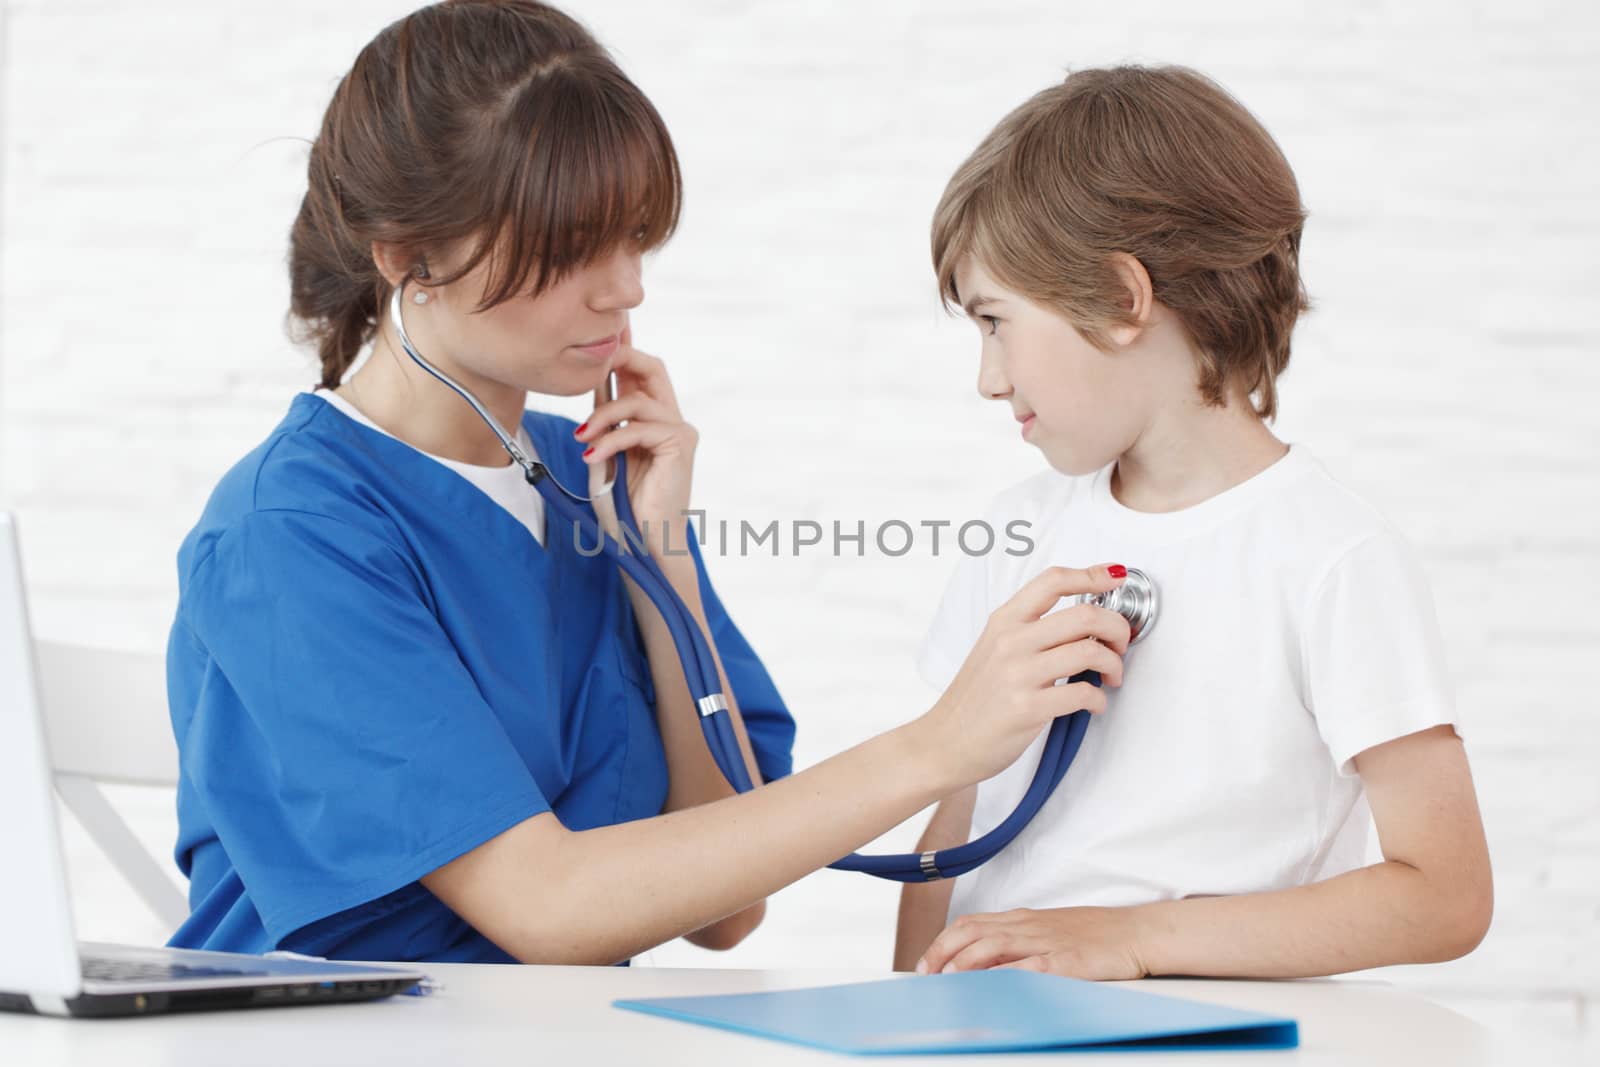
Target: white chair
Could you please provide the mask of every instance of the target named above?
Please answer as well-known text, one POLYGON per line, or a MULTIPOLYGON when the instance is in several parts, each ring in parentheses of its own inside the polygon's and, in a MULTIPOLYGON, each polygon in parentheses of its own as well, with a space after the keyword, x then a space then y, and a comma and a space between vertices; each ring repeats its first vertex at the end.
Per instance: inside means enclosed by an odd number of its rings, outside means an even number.
POLYGON ((141 843, 100 790, 99 782, 174 787, 178 777, 178 758, 168 713, 164 659, 158 656, 39 641, 35 645, 41 695, 57 792, 88 834, 161 921, 174 930, 188 917, 185 898, 159 861, 141 843))

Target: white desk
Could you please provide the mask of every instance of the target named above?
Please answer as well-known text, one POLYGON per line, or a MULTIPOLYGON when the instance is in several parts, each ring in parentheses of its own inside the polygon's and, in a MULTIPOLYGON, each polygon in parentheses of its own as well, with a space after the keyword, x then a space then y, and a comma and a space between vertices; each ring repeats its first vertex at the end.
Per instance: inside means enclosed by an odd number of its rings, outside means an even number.
MULTIPOLYGON (((173 1015, 121 1020, 70 1020, 0 1013, 0 1063, 10 1067, 93 1064, 111 1067, 255 1067, 259 1065, 367 1064, 472 1067, 481 1064, 557 1065, 624 1064, 645 1067, 850 1062, 846 1057, 614 1009, 615 998, 745 992, 886 978, 885 972, 806 970, 769 971, 440 965, 425 968, 444 988, 430 997, 401 996, 374 1003, 173 1015)), ((1527 1063, 1528 1050, 1507 1046, 1479 1025, 1417 995, 1379 982, 1347 980, 1259 982, 1157 980, 1129 984, 1157 992, 1290 1016, 1301 1024, 1299 1050, 1219 1053, 1069 1053, 1027 1056, 896 1057, 858 1060, 962 1066, 1070 1061, 1076 1067, 1268 1063, 1389 1065, 1527 1063)), ((1541 1053, 1540 1064, 1564 1062, 1541 1053)))

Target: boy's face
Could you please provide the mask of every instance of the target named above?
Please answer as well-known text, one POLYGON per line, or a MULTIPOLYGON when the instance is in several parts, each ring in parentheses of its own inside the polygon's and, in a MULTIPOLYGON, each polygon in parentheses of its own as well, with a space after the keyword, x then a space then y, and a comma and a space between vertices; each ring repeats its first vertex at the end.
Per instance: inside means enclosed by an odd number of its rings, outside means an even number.
POLYGON ((1051 466, 1067 475, 1087 474, 1103 467, 1130 449, 1140 434, 1146 398, 1138 379, 1139 363, 1093 347, 1066 318, 999 284, 973 257, 967 256, 957 265, 954 282, 964 309, 981 331, 981 353, 978 386, 981 396, 1006 402, 1020 423, 1023 439, 1040 449, 1051 466))

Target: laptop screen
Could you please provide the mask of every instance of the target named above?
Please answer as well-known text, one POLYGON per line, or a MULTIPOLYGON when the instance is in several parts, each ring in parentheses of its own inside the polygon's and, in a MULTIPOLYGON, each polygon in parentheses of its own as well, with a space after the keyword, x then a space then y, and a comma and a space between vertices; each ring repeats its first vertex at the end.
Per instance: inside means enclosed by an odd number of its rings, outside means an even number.
POLYGON ((4 874, 0 874, 0 991, 72 997, 80 993, 81 976, 60 838, 22 572, 15 517, 0 511, 0 856, 5 857, 4 874))

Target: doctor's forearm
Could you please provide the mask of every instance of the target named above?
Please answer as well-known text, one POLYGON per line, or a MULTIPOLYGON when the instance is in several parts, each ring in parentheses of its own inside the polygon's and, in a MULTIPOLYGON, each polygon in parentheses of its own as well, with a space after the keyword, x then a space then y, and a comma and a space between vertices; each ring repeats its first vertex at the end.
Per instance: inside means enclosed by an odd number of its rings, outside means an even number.
MULTIPOLYGON (((660 613, 632 579, 626 582, 640 628, 652 674, 657 705, 656 712, 669 774, 668 796, 662 811, 677 811, 734 794, 709 754, 675 643, 660 613)), ((698 575, 691 559, 684 558, 680 567, 675 559, 662 569, 704 633, 715 658, 720 682, 752 782, 762 782, 737 706, 708 625, 698 587, 698 575)), ((743 941, 765 918, 765 900, 685 935, 695 946, 718 951, 728 950, 743 941)))
POLYGON ((497 944, 524 963, 611 964, 741 912, 787 885, 859 847, 960 786, 944 739, 933 737, 922 719, 868 740, 821 763, 746 794, 651 818, 575 832, 566 830, 548 813, 530 818, 422 879, 425 886, 497 944))
MULTIPOLYGON (((661 615, 641 589, 630 579, 626 582, 640 628, 655 689, 657 718, 669 771, 669 792, 664 811, 679 810, 734 794, 710 755, 699 725, 699 716, 686 682, 677 648, 661 615)), ((713 654, 722 690, 728 701, 730 716, 752 781, 758 784, 762 781, 736 701, 708 626, 698 587, 698 576, 691 558, 668 558, 662 569, 700 627, 713 654)))
POLYGON ((1385 965, 1446 961, 1468 953, 1482 937, 1487 921, 1473 905, 1460 906, 1459 895, 1433 881, 1419 868, 1397 861, 1385 861, 1312 884, 1273 892, 1164 901, 1135 907, 1140 933, 1137 953, 1148 974, 1278 978, 1323 976, 1385 965))

